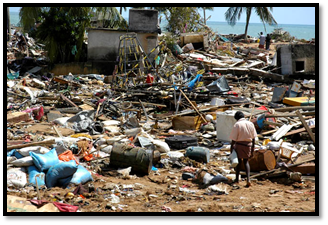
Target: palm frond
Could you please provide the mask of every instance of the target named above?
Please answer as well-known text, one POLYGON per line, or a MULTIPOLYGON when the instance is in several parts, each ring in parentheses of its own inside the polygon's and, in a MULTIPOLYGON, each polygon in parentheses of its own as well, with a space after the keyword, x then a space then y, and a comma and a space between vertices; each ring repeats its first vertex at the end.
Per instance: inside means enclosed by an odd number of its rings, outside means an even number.
POLYGON ((244 7, 229 7, 229 8, 225 13, 225 18, 229 25, 234 26, 236 24, 237 20, 239 20, 244 10, 244 7))
POLYGON ((24 31, 29 31, 35 24, 42 11, 42 7, 22 7, 20 10, 19 14, 20 20, 20 24, 24 31))
MULTIPOLYGON (((260 18, 263 24, 265 31, 266 32, 265 22, 266 23, 268 23, 270 25, 277 24, 276 20, 273 17, 273 16, 270 11, 268 7, 256 7, 255 10, 257 14, 260 18)), ((272 12, 272 7, 270 7, 270 8, 272 12)))

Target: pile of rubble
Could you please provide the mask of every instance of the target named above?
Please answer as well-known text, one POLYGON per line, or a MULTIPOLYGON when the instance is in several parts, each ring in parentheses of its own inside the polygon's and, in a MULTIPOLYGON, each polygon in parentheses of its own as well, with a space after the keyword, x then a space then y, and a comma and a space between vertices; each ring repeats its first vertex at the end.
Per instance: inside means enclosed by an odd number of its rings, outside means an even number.
MULTIPOLYGON (((99 176, 117 177, 123 180, 135 179, 146 174, 153 183, 167 183, 156 179, 156 175, 166 171, 172 171, 168 188, 184 193, 194 194, 197 190, 177 186, 178 180, 184 180, 206 188, 207 193, 226 194, 233 188, 230 184, 235 177, 229 162, 230 148, 229 135, 235 121, 233 117, 236 111, 243 111, 246 118, 254 123, 258 133, 254 157, 250 161, 252 179, 288 177, 288 183, 302 183, 307 175, 315 175, 315 137, 313 132, 315 127, 315 80, 296 80, 290 84, 271 81, 270 76, 280 76, 267 71, 263 74, 263 68, 270 69, 271 60, 269 54, 264 50, 243 48, 232 45, 220 45, 216 42, 209 42, 209 48, 204 47, 204 51, 195 50, 192 44, 188 43, 175 52, 165 47, 158 53, 159 60, 147 74, 118 74, 106 77, 99 74, 54 76, 48 73, 38 77, 30 69, 24 75, 7 77, 7 194, 23 189, 29 193, 34 193, 34 204, 42 204, 38 191, 56 188, 74 188, 63 197, 55 196, 59 211, 83 211, 83 197, 92 196, 99 192, 93 185, 94 180, 100 180, 99 176)), ((106 183, 102 188, 110 202, 106 207, 115 211, 119 208, 124 208, 118 196, 129 198, 138 196, 138 191, 144 187, 136 182, 133 186, 106 183)), ((7 49, 7 58, 11 60, 12 70, 17 65, 18 53, 13 39, 7 49)), ((29 53, 42 55, 42 51, 33 50, 31 46, 39 46, 29 41, 29 53)), ((163 206, 162 211, 172 211, 169 207, 163 206)), ((147 195, 150 200, 157 195, 147 195)))
POLYGON ((47 53, 44 49, 44 45, 35 41, 32 37, 29 37, 28 32, 24 34, 20 32, 18 28, 13 27, 11 30, 10 41, 7 41, 7 78, 10 79, 18 78, 19 76, 23 77, 27 73, 36 78, 41 79, 43 73, 47 68, 49 61, 47 57, 47 53))

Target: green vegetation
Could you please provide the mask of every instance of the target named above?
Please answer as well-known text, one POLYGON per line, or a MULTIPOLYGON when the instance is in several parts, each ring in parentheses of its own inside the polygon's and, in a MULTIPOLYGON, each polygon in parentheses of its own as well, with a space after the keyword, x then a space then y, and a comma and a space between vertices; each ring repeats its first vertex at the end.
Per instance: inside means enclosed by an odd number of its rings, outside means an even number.
POLYGON ((20 11, 20 23, 24 32, 32 33, 39 43, 45 44, 45 49, 48 53, 48 57, 52 63, 65 63, 75 61, 81 61, 85 57, 83 47, 84 33, 85 35, 86 28, 91 26, 91 18, 95 15, 102 15, 104 27, 119 28, 127 28, 127 23, 115 7, 22 7, 20 11), (36 23, 41 23, 37 28, 36 23))

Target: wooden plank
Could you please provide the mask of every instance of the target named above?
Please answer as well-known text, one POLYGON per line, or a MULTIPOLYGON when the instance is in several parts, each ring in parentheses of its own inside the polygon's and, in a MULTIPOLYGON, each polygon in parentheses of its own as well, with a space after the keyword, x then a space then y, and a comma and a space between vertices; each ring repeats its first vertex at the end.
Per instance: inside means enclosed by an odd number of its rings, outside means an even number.
POLYGON ((188 116, 178 117, 179 116, 175 117, 172 120, 173 129, 176 130, 197 130, 200 128, 201 124, 201 118, 198 116, 188 116))
POLYGON ((295 172, 299 172, 303 174, 301 175, 311 174, 315 174, 315 163, 307 163, 297 166, 291 168, 291 170, 295 172))
POLYGON ((264 124, 276 126, 279 126, 280 127, 284 125, 282 123, 278 123, 267 121, 265 119, 264 124))
POLYGON ((303 155, 297 158, 298 159, 294 162, 298 164, 298 163, 309 162, 310 159, 310 161, 315 160, 315 156, 312 154, 306 154, 308 155, 303 155))
MULTIPOLYGON (((276 168, 278 169, 274 169, 272 170, 259 173, 252 176, 250 176, 250 179, 265 175, 274 173, 275 172, 279 172, 285 170, 285 168, 276 168)), ((313 160, 311 159, 307 159, 309 160, 305 160, 304 162, 294 164, 287 166, 287 168, 286 169, 298 166, 304 164, 302 163, 306 163, 313 160)))
MULTIPOLYGON (((275 117, 296 117, 299 115, 295 114, 270 114, 272 115, 268 114, 270 115, 266 115, 266 118, 275 117)), ((315 115, 315 112, 302 112, 304 113, 300 113, 303 115, 315 115)))
POLYGON ((300 109, 305 110, 303 111, 310 110, 315 110, 315 106, 296 106, 294 107, 277 108, 273 109, 277 112, 293 111, 300 109))
POLYGON ((143 102, 141 102, 140 98, 139 101, 141 105, 144 112, 146 118, 146 122, 148 122, 148 116, 145 108, 143 104, 143 102))
MULTIPOLYGON (((146 102, 142 102, 142 104, 147 105, 155 106, 162 107, 168 107, 166 105, 160 104, 150 103, 146 102)), ((124 103, 139 104, 141 103, 139 102, 122 102, 124 103)))
POLYGON ((307 124, 305 120, 299 110, 297 110, 296 113, 300 119, 303 125, 309 134, 313 142, 314 143, 315 143, 315 139, 314 135, 312 131, 307 124))
POLYGON ((190 104, 197 113, 202 118, 204 122, 207 122, 205 118, 203 116, 198 110, 197 107, 195 107, 189 99, 181 89, 180 90, 180 91, 190 104))
MULTIPOLYGON (((296 130, 291 131, 284 135, 285 136, 287 136, 302 132, 306 130, 305 128, 301 128, 296 130)), ((311 129, 315 128, 315 125, 313 125, 308 127, 311 129)))
POLYGON ((7 115, 7 122, 9 123, 14 122, 12 123, 17 123, 23 121, 29 121, 30 119, 29 114, 25 112, 16 112, 8 114, 7 115))
POLYGON ((18 145, 14 145, 10 146, 7 145, 7 150, 17 149, 27 147, 33 146, 46 145, 50 145, 55 144, 55 139, 52 139, 50 140, 38 142, 33 142, 25 144, 18 145))
POLYGON ((265 131, 267 132, 263 132, 259 135, 265 135, 273 133, 277 131, 279 129, 273 129, 275 130, 265 131))
POLYGON ((64 100, 72 106, 78 108, 78 106, 74 103, 61 93, 60 95, 63 100, 64 100))

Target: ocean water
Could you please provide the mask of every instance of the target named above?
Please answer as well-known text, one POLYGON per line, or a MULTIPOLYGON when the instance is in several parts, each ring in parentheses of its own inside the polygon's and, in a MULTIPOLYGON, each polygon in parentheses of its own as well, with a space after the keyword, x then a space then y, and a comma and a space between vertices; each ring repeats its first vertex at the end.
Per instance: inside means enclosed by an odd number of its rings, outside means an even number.
MULTIPOLYGON (((264 29, 263 23, 249 23, 247 34, 253 37, 258 37, 261 31, 265 35, 272 32, 276 28, 281 28, 285 31, 289 31, 290 35, 295 37, 298 39, 302 39, 309 40, 315 37, 315 25, 308 25, 286 24, 280 24, 273 26, 266 24, 264 29)), ((227 22, 208 21, 207 24, 213 31, 219 34, 244 34, 245 28, 246 23, 238 23, 234 26, 230 26, 227 22)), ((162 21, 160 25, 163 31, 165 31, 166 21, 162 21)))
MULTIPOLYGON (((315 38, 315 25, 307 25, 285 24, 280 24, 273 26, 271 26, 267 24, 265 26, 266 30, 265 31, 263 23, 250 23, 248 27, 248 29, 247 34, 253 37, 258 37, 258 34, 262 31, 265 36, 267 33, 271 33, 275 28, 281 28, 285 31, 289 31, 290 35, 295 37, 298 39, 302 39, 309 40, 313 38, 315 38)), ((243 34, 245 31, 245 23, 237 23, 234 27, 230 26, 227 22, 222 22, 208 21, 207 24, 212 30, 220 34, 243 34)))
POLYGON ((19 12, 10 12, 10 24, 17 26, 19 25, 19 12))
MULTIPOLYGON (((258 34, 262 31, 265 35, 272 32, 276 28, 281 28, 285 31, 289 32, 291 36, 295 36, 298 39, 302 39, 309 40, 315 37, 315 25, 307 25, 285 24, 279 24, 275 26, 271 26, 266 23, 266 32, 262 23, 250 23, 248 29, 247 34, 253 37, 258 37, 258 34)), ((232 27, 226 22, 207 21, 207 24, 211 29, 219 34, 243 34, 245 30, 245 23, 236 23, 236 25, 232 27)), ((12 24, 17 26, 19 23, 19 12, 10 12, 11 25, 12 24)), ((160 25, 163 31, 165 30, 166 23, 163 20, 160 25)))

